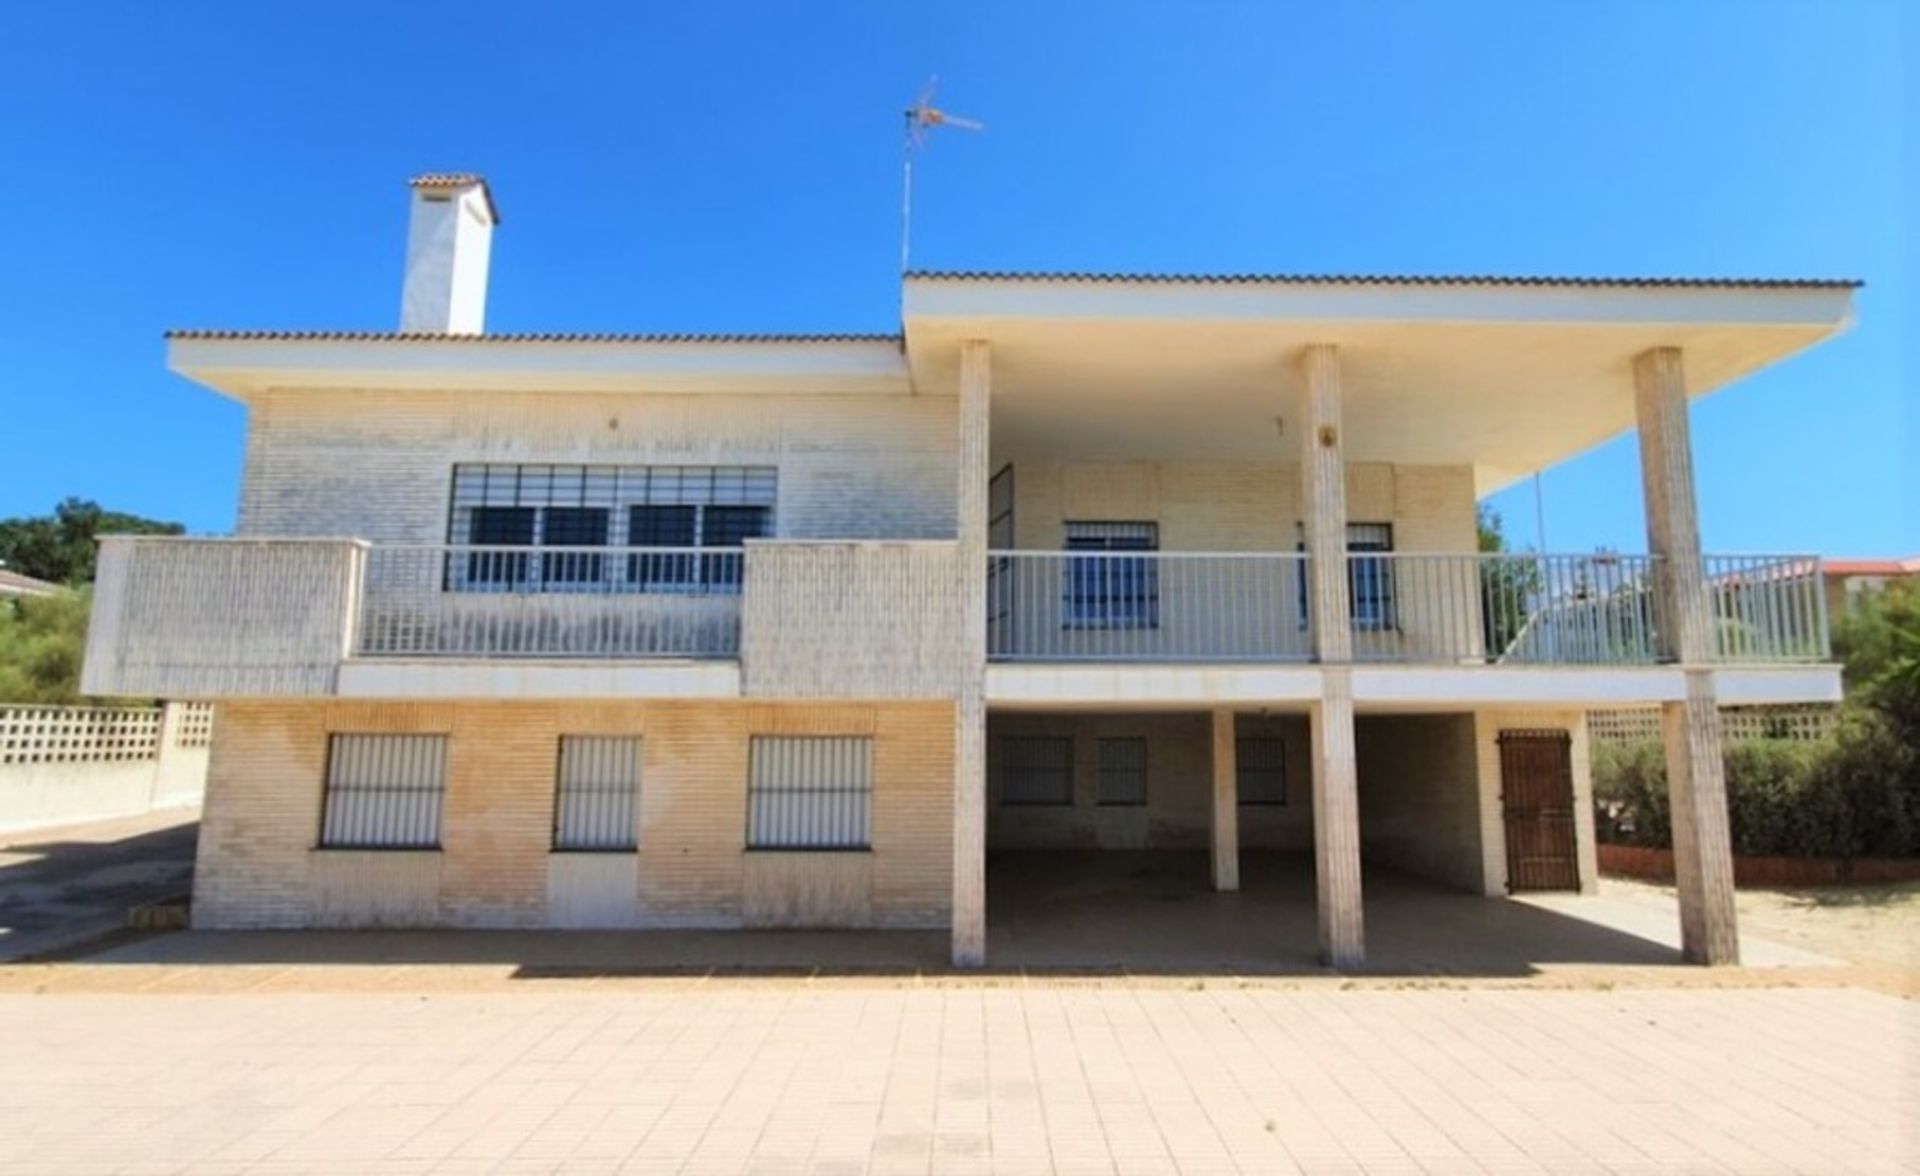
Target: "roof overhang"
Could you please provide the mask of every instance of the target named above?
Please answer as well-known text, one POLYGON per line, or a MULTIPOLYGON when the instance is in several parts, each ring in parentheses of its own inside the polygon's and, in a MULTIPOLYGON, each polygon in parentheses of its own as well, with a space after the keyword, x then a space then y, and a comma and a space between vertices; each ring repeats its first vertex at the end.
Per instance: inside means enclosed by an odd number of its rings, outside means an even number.
POLYGON ((168 337, 168 368, 204 385, 241 400, 275 389, 685 393, 760 393, 909 394, 912 388, 898 338, 886 336, 446 336, 270 332, 173 332, 168 337))
POLYGON ((1272 458, 1283 452, 1275 422, 1298 378, 1294 358, 1309 343, 1334 343, 1342 349, 1348 448, 1351 459, 1473 465, 1481 493, 1582 452, 1633 425, 1632 357, 1658 345, 1683 349, 1690 395, 1702 396, 1831 336, 1850 324, 1854 282, 1687 280, 914 274, 905 281, 904 328, 914 380, 923 388, 952 386, 962 339, 987 339, 993 346, 994 445, 1007 458, 1026 452, 1119 459, 1186 454, 1216 460, 1272 458))

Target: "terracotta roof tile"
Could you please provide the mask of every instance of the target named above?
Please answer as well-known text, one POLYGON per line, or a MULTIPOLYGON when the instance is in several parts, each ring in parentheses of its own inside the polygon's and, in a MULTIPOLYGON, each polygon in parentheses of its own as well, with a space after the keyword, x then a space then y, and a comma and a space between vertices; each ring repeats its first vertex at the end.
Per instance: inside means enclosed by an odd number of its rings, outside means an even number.
POLYGON ((1744 288, 1778 289, 1857 288, 1864 284, 1854 279, 1786 279, 1460 275, 1286 274, 1239 273, 1235 274, 1198 274, 1088 271, 1034 272, 981 270, 941 271, 915 270, 904 275, 908 280, 943 281, 1250 285, 1254 284, 1297 285, 1481 286, 1613 288, 1744 288))

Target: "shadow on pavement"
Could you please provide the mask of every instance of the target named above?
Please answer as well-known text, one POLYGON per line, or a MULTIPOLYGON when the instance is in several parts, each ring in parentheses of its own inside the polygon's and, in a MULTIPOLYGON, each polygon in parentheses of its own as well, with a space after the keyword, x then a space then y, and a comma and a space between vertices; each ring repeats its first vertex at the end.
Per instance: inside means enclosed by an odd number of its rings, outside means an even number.
MULTIPOLYGON (((1242 891, 1224 894, 1211 891, 1205 854, 1126 852, 996 854, 989 865, 989 968, 969 975, 1146 976, 1276 976, 1329 974, 1319 963, 1311 860, 1304 855, 1244 854, 1242 891)), ((486 965, 510 968, 515 977, 553 979, 613 976, 926 976, 950 974, 945 931, 654 930, 619 932, 412 930, 195 932, 150 936, 87 956, 88 963, 212 965, 486 965)), ((1365 882, 1369 962, 1359 975, 1425 977, 1524 977, 1551 965, 1634 966, 1679 964, 1675 949, 1580 917, 1517 902, 1455 892, 1396 873, 1369 869, 1365 882)))

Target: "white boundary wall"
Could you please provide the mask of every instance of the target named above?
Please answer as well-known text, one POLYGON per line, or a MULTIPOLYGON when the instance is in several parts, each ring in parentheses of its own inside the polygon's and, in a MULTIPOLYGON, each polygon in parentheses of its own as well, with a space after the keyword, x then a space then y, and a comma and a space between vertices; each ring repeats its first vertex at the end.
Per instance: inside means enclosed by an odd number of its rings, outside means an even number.
POLYGON ((204 791, 213 708, 206 704, 175 703, 160 707, 109 708, 38 706, 0 706, 0 833, 145 813, 159 809, 199 805, 204 791))

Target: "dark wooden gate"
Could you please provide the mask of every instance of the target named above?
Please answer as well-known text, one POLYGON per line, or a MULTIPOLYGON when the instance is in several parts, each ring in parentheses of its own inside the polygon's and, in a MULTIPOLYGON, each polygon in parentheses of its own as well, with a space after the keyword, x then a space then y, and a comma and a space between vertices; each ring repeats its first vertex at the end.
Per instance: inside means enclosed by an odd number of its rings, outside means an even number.
POLYGON ((1570 733, 1562 730, 1507 730, 1498 734, 1509 892, 1579 889, 1576 843, 1570 733))

